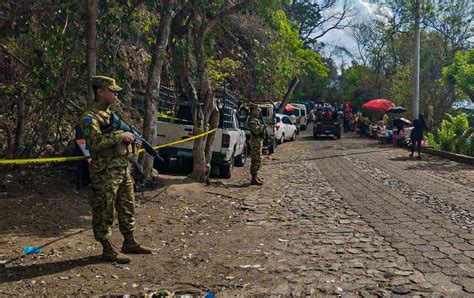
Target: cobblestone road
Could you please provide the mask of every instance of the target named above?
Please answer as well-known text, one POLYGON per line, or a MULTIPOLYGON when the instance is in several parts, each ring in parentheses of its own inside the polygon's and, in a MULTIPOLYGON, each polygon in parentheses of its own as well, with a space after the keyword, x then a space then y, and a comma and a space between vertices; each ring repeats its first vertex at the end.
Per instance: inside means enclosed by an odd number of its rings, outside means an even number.
POLYGON ((245 202, 248 212, 247 224, 282 229, 286 234, 275 243, 267 248, 268 260, 264 266, 267 271, 269 284, 260 289, 248 289, 250 293, 264 293, 283 294, 291 292, 296 294, 363 295, 421 295, 474 296, 474 240, 473 227, 474 171, 473 167, 425 155, 421 160, 408 158, 407 151, 376 145, 375 141, 346 134, 341 140, 326 139, 314 140, 309 136, 303 136, 296 142, 282 146, 276 156, 265 161, 263 170, 273 183, 248 196, 245 202), (275 177, 282 183, 273 182, 275 177))

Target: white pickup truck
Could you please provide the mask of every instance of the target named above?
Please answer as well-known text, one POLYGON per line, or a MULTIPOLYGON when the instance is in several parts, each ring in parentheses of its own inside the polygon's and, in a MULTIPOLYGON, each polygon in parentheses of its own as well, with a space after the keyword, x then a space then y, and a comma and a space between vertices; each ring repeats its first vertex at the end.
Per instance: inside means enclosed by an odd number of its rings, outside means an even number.
MULTIPOLYGON (((220 108, 220 121, 212 147, 211 173, 218 175, 223 178, 229 178, 231 177, 234 166, 244 166, 247 155, 246 136, 244 131, 239 128, 239 124, 237 116, 237 102, 226 99, 220 108)), ((157 130, 157 141, 158 145, 170 143, 179 140, 185 139, 193 136, 193 127, 191 119, 191 108, 189 102, 181 102, 174 107, 175 115, 164 117, 158 117, 157 130)), ((189 141, 172 146, 160 149, 160 155, 163 159, 163 161, 156 160, 155 167, 159 169, 163 169, 167 167, 171 158, 189 160, 193 160, 193 149, 194 141, 189 141)))

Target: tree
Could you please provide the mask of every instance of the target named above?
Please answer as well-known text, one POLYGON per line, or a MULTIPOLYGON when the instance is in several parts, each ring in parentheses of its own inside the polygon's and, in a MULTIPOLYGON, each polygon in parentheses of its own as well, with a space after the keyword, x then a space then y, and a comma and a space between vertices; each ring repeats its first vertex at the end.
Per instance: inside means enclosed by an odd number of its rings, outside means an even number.
MULTIPOLYGON (((205 50, 206 41, 208 41, 209 34, 216 25, 224 19, 251 4, 253 0, 243 0, 235 3, 231 1, 220 1, 222 2, 192 0, 184 5, 173 21, 172 28, 174 40, 172 46, 173 60, 180 85, 191 102, 195 135, 217 128, 219 120, 217 106, 215 102, 214 93, 210 80, 208 66, 208 56, 205 50), (191 77, 195 71, 196 79, 194 83, 191 77)), ((191 176, 195 181, 207 183, 209 178, 212 154, 211 147, 215 134, 210 134, 194 140, 193 153, 193 172, 191 176)))
MULTIPOLYGON (((87 0, 87 10, 88 14, 87 29, 87 35, 86 39, 87 43, 86 55, 87 73, 87 78, 96 75, 97 61, 97 44, 96 46, 97 30, 96 25, 98 13, 97 10, 97 0, 87 0)), ((92 101, 94 97, 93 93, 92 86, 88 86, 88 100, 92 101)))
MULTIPOLYGON (((175 0, 163 0, 161 4, 160 15, 160 22, 159 27, 156 33, 156 40, 153 48, 151 61, 148 72, 148 80, 145 95, 145 109, 143 129, 144 137, 154 145, 156 142, 156 136, 157 132, 156 127, 156 103, 158 99, 161 80, 162 67, 166 58, 166 50, 168 43, 170 31, 170 26, 172 18, 172 11, 175 4, 175 0)), ((142 162, 144 178, 150 178, 153 167, 154 160, 151 156, 144 154, 142 162)))
POLYGON ((441 34, 445 40, 444 46, 446 52, 456 53, 456 51, 468 49, 472 43, 471 39, 474 35, 474 17, 471 10, 468 8, 471 2, 470 0, 459 0, 444 4, 440 2, 438 5, 432 6, 428 6, 425 21, 428 26, 441 34))
POLYGON ((320 38, 333 30, 340 30, 349 26, 349 20, 353 14, 353 9, 347 0, 342 1, 341 8, 336 10, 339 1, 333 0, 294 0, 291 5, 287 6, 286 11, 289 17, 299 28, 299 34, 305 45, 309 47, 314 47, 320 38))
POLYGON ((456 52, 453 63, 447 67, 443 68, 443 76, 441 82, 446 85, 455 86, 457 89, 459 91, 466 95, 474 102, 474 48, 466 52, 456 52))

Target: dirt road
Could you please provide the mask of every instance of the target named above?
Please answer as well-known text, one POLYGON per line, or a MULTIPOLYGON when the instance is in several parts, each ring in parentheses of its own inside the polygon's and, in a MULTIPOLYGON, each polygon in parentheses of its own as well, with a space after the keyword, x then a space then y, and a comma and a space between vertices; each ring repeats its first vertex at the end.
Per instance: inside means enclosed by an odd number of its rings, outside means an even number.
MULTIPOLYGON (((161 289, 189 293, 202 293, 213 291, 222 296, 268 294, 373 296, 397 294, 420 295, 440 294, 465 296, 474 295, 474 167, 424 155, 421 160, 409 159, 406 151, 378 145, 374 141, 345 134, 341 140, 326 139, 314 140, 307 132, 294 141, 280 146, 274 155, 265 158, 262 172, 266 182, 263 187, 248 186, 249 166, 237 168, 233 179, 217 181, 211 188, 191 183, 183 176, 163 176, 163 187, 137 195, 137 236, 143 243, 156 247, 159 252, 150 256, 133 256, 133 262, 127 266, 102 263, 97 256, 101 253, 100 246, 93 241, 90 225, 90 214, 86 199, 86 191, 75 191, 72 179, 64 182, 64 175, 45 168, 39 172, 45 174, 40 180, 37 169, 15 174, 0 197, 0 260, 19 255, 24 245, 39 245, 56 238, 84 230, 80 233, 61 240, 45 248, 44 254, 22 258, 0 269, 0 294, 46 294, 96 295, 101 294, 147 294, 161 289)), ((116 227, 113 240, 119 246, 122 240, 116 227)))

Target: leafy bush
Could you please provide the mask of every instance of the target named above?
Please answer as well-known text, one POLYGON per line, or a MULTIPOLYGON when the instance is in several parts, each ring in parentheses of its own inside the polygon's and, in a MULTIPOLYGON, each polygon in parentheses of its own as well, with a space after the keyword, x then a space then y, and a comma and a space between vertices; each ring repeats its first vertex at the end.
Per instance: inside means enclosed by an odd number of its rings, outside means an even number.
POLYGON ((461 114, 454 116, 447 114, 447 118, 443 120, 440 127, 437 132, 437 137, 430 133, 427 136, 428 144, 435 149, 467 155, 474 155, 473 129, 469 125, 467 114, 461 114))

